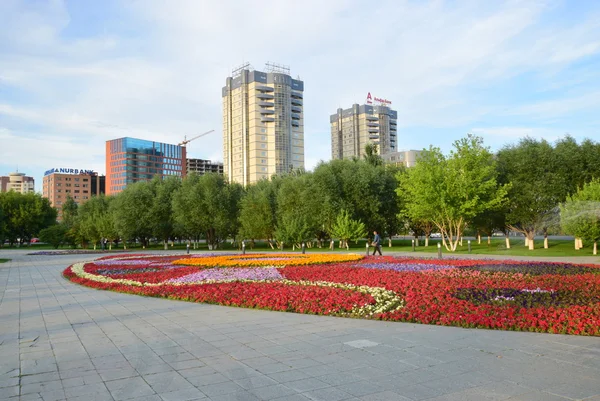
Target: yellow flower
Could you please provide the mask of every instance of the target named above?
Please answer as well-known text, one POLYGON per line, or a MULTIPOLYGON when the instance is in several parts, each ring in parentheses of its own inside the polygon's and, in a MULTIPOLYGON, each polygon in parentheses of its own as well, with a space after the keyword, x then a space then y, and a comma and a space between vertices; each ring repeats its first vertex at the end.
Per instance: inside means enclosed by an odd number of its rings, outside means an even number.
POLYGON ((282 253, 270 254, 229 255, 205 257, 187 258, 176 260, 172 264, 183 265, 214 267, 229 267, 236 266, 240 267, 251 266, 279 266, 308 265, 357 261, 365 256, 354 254, 300 254, 282 253))

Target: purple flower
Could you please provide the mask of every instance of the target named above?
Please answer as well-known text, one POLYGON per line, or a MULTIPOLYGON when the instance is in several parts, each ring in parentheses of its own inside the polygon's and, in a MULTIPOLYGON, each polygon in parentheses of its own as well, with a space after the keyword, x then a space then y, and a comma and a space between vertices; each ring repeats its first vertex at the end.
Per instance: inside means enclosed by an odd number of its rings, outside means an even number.
POLYGON ((429 270, 438 270, 454 268, 454 266, 442 265, 434 264, 400 263, 363 263, 355 267, 386 270, 401 271, 415 272, 429 270))
POLYGON ((169 280, 165 283, 188 283, 212 280, 222 281, 227 280, 279 280, 284 279, 276 268, 271 267, 269 268, 217 268, 207 269, 178 278, 169 280))

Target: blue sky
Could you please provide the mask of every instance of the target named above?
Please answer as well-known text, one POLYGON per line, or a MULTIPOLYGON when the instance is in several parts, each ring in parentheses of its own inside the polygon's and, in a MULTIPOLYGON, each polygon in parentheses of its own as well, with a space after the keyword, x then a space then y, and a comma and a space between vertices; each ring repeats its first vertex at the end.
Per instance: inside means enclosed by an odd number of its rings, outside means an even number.
POLYGON ((105 140, 130 136, 172 143, 209 130, 217 131, 187 145, 190 157, 222 160, 221 88, 233 68, 247 61, 260 71, 268 61, 289 65, 293 76, 305 81, 305 156, 307 169, 330 157, 329 115, 354 103, 364 103, 367 92, 391 100, 398 113, 398 146, 402 149, 420 149, 435 145, 448 152, 453 142, 470 132, 481 136, 493 151, 527 136, 554 141, 568 133, 577 139, 600 140, 600 3, 592 1, 419 1, 383 0, 376 2, 352 1, 266 1, 142 0, 120 1, 2 0, 0 4, 0 176, 18 169, 36 178, 36 189, 40 192, 43 171, 55 167, 92 169, 104 173, 105 140))

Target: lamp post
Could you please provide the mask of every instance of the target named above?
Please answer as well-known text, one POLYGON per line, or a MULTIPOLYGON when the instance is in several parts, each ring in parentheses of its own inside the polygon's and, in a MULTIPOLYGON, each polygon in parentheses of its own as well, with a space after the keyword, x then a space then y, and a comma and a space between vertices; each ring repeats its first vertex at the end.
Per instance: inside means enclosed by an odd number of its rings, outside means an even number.
POLYGON ((438 258, 441 259, 442 257, 442 251, 441 244, 439 243, 437 244, 438 250, 438 258))
POLYGON ((245 241, 242 241, 242 255, 245 255, 245 250, 246 252, 245 247, 246 249, 245 242, 245 241))
POLYGON ((367 240, 366 247, 366 256, 369 256, 369 244, 367 240))

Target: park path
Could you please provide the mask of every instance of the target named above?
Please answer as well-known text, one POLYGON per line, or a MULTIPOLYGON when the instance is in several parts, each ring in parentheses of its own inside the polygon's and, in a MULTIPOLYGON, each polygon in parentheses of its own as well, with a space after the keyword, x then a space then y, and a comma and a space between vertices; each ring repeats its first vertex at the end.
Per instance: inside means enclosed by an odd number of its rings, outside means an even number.
POLYGON ((600 400, 600 338, 481 330, 293 314, 180 302, 95 290, 70 283, 61 277, 62 270, 70 264, 94 256, 26 256, 22 251, 1 253, 14 260, 0 265, 0 400, 229 400, 276 400, 285 401, 308 400, 558 400, 572 399, 600 400))

